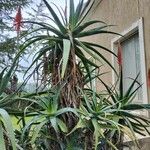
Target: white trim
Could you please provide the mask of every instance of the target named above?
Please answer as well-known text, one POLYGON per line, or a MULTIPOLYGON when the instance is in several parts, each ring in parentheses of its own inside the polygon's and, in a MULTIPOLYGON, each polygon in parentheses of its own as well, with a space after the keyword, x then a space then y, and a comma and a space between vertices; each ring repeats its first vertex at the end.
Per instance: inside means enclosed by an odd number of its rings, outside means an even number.
MULTIPOLYGON (((144 41, 143 24, 143 18, 140 18, 139 20, 131 25, 132 26, 122 32, 121 35, 123 36, 118 36, 112 39, 111 42, 111 49, 114 53, 115 52, 114 49, 115 46, 118 41, 122 41, 123 40, 135 32, 138 31, 139 35, 139 39, 140 53, 140 57, 141 63, 140 61, 141 69, 141 75, 143 86, 142 84, 142 88, 143 98, 142 99, 143 103, 147 104, 148 102, 147 84, 146 75, 146 69, 145 56, 144 45, 144 41)), ((115 74, 113 70, 112 72, 112 81, 114 85, 115 82, 115 74)), ((114 67, 115 65, 115 61, 114 56, 112 56, 112 61, 114 67)))

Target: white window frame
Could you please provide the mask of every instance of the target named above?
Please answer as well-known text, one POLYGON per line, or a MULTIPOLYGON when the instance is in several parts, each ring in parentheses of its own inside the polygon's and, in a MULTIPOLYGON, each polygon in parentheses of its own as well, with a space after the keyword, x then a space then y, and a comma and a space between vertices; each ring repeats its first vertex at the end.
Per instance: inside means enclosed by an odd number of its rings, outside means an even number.
MULTIPOLYGON (((142 86, 142 103, 147 104, 148 102, 147 84, 146 73, 146 69, 145 56, 144 39, 143 22, 143 18, 140 18, 137 22, 133 23, 130 27, 122 32, 122 33, 120 34, 124 36, 117 36, 111 40, 111 49, 115 54, 115 51, 117 44, 118 41, 122 41, 130 36, 137 31, 139 35, 139 41, 140 53, 140 57, 141 75, 143 85, 142 86)), ((114 85, 115 81, 115 73, 116 72, 112 71, 112 82, 114 85)), ((114 68, 115 66, 115 59, 113 55, 112 57, 112 61, 114 68)))

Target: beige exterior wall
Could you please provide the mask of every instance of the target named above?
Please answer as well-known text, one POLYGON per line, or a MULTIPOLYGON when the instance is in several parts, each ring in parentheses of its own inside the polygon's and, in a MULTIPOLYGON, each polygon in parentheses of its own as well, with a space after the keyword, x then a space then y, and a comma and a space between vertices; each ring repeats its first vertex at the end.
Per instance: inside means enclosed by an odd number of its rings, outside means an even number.
MULTIPOLYGON (((145 53, 146 69, 147 71, 149 67, 150 69, 150 0, 101 0, 101 2, 100 4, 95 6, 90 17, 90 18, 103 21, 111 25, 117 25, 113 27, 109 27, 110 31, 114 31, 115 32, 120 33, 127 29, 135 22, 142 17, 143 17, 144 27, 143 26, 144 32, 144 39, 145 53)), ((110 49, 111 49, 111 40, 115 37, 117 37, 114 35, 101 35, 97 36, 93 37, 95 38, 89 39, 95 41, 100 44, 110 49)), ((112 74, 110 73, 106 75, 103 78, 106 82, 111 83, 112 79, 112 74)), ((107 54, 102 51, 104 54, 110 61, 111 63, 112 59, 110 55, 111 54, 107 54)), ((108 71, 110 71, 110 67, 109 69, 107 65, 104 68, 103 66, 103 70, 108 71)), ((99 88, 101 87, 99 83, 97 83, 97 87, 99 88)), ((149 96, 150 98, 150 91, 148 91, 149 96)), ((100 0, 97 0, 97 2, 100 2, 100 0)))

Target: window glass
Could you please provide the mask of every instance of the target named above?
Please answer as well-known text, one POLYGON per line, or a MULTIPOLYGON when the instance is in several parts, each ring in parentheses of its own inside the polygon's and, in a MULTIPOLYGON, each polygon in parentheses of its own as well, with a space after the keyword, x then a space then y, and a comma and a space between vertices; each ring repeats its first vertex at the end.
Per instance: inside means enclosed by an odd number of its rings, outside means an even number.
MULTIPOLYGON (((133 81, 132 79, 135 79, 138 74, 139 72, 140 74, 138 80, 138 81, 141 85, 141 74, 140 59, 140 55, 139 42, 139 38, 138 33, 136 33, 121 43, 123 54, 123 77, 124 91, 125 93, 133 81)), ((142 89, 140 88, 134 100, 134 103, 142 103, 142 89)), ((138 85, 139 84, 135 84, 134 89, 136 89, 138 85)))

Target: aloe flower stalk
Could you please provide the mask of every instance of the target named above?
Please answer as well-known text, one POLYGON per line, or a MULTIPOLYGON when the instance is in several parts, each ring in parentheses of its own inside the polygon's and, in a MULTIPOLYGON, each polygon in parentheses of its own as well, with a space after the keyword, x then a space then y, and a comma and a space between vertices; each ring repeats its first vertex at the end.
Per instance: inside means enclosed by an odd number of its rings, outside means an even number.
POLYGON ((17 32, 17 34, 19 34, 22 24, 22 17, 21 10, 21 6, 19 6, 17 12, 16 17, 15 15, 14 23, 15 29, 17 32))

